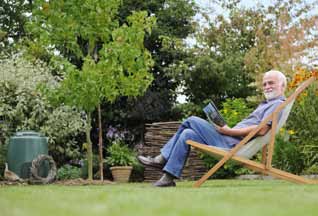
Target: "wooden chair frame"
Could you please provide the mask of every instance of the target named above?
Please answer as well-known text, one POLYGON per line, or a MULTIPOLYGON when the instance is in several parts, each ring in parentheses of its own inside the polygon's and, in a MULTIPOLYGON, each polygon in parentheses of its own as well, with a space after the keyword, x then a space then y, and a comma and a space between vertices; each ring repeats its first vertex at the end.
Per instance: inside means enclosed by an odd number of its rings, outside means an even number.
POLYGON ((299 88, 297 88, 295 92, 288 97, 286 101, 279 105, 272 114, 271 114, 259 124, 257 128, 252 131, 245 137, 233 148, 229 151, 227 151, 214 147, 203 144, 198 143, 191 140, 186 140, 187 144, 201 151, 209 154, 221 156, 222 158, 219 162, 206 173, 192 186, 199 187, 211 176, 230 159, 234 160, 242 164, 248 168, 261 173, 292 182, 302 184, 317 184, 318 181, 307 179, 303 177, 280 170, 272 167, 272 159, 275 141, 275 137, 277 129, 278 117, 279 113, 290 103, 294 101, 303 90, 304 90, 312 83, 316 80, 316 77, 311 77, 302 83, 299 88), (271 134, 269 143, 265 145, 262 150, 262 164, 245 158, 240 156, 235 155, 250 139, 254 137, 263 126, 272 120, 271 134))

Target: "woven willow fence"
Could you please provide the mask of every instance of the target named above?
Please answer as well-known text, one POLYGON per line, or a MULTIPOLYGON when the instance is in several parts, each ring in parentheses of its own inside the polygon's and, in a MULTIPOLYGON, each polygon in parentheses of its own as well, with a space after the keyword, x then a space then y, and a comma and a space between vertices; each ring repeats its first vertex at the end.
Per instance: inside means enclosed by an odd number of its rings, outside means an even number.
MULTIPOLYGON (((177 130, 181 122, 161 122, 159 123, 146 124, 145 140, 144 145, 138 148, 138 154, 146 156, 155 156, 159 154, 160 150, 163 146, 173 135, 177 130)), ((191 150, 189 156, 184 169, 181 179, 186 180, 194 180, 199 178, 208 170, 204 166, 203 162, 198 156, 198 152, 191 150)), ((162 174, 162 171, 158 169, 146 166, 145 165, 144 176, 144 181, 148 182, 152 182, 158 180, 162 174)))

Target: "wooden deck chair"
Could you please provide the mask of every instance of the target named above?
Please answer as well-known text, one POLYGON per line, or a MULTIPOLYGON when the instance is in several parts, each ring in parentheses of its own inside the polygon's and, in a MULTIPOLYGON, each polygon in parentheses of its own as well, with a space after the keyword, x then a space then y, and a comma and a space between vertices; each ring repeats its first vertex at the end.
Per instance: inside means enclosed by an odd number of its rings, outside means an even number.
POLYGON ((275 136, 281 127, 285 124, 294 102, 298 95, 312 83, 315 81, 316 77, 311 77, 305 81, 281 104, 276 108, 274 112, 265 119, 239 143, 233 149, 224 149, 203 144, 190 140, 185 141, 188 144, 198 150, 216 157, 221 158, 221 160, 196 182, 193 186, 198 187, 203 183, 230 159, 240 163, 248 168, 261 173, 296 183, 311 184, 317 184, 317 181, 307 179, 300 176, 289 173, 272 167, 271 166, 275 140, 275 136), (272 128, 263 136, 259 136, 253 139, 254 136, 268 121, 272 121, 272 128), (250 160, 251 157, 261 150, 263 150, 262 155, 262 163, 260 163, 250 160), (281 110, 282 111, 282 115, 278 123, 278 117, 281 110))

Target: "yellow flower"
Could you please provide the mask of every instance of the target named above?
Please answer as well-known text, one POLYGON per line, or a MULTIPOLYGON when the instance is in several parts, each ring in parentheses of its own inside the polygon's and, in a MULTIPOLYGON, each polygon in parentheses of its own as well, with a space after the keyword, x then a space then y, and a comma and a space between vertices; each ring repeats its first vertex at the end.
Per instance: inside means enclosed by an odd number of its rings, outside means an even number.
POLYGON ((306 92, 302 93, 302 96, 308 96, 308 94, 309 93, 306 92))
POLYGON ((288 133, 291 135, 295 134, 295 131, 293 130, 288 130, 288 133))
POLYGON ((284 134, 285 130, 284 128, 280 128, 279 132, 282 136, 284 134))
POLYGON ((225 114, 229 111, 227 109, 223 109, 224 114, 225 114))

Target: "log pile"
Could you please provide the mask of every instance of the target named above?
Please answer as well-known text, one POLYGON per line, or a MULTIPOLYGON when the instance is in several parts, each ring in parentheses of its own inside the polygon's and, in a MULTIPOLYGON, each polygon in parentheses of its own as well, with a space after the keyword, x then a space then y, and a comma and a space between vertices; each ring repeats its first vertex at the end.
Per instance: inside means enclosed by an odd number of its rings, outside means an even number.
MULTIPOLYGON (((160 150, 163 146, 174 134, 177 130, 181 122, 161 122, 159 123, 146 124, 146 130, 144 140, 145 140, 144 145, 138 148, 138 154, 146 156, 155 156, 160 154, 160 150)), ((190 151, 190 153, 183 172, 181 179, 186 180, 195 180, 201 177, 207 170, 204 165, 202 160, 199 157, 196 151, 190 151)), ((148 182, 152 182, 157 180, 162 176, 162 171, 158 169, 150 167, 145 166, 144 175, 144 181, 148 182)))

